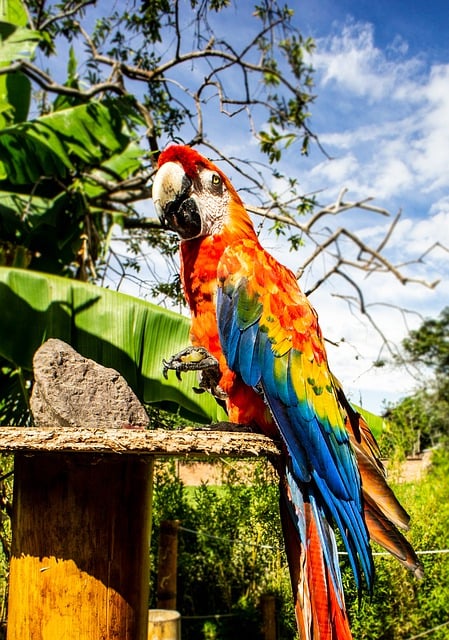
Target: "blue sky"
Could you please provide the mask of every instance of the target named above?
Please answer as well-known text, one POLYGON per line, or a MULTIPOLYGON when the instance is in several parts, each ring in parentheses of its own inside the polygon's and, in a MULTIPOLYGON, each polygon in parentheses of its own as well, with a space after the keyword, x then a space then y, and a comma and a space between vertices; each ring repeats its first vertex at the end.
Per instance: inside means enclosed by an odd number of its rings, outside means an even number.
MULTIPOLYGON (((435 290, 417 283, 404 286, 391 276, 359 274, 357 282, 363 290, 368 308, 379 330, 392 342, 399 343, 409 330, 418 326, 424 317, 436 316, 449 301, 449 225, 449 15, 446 2, 368 0, 296 0, 294 21, 304 36, 312 36, 318 45, 311 61, 316 71, 311 126, 332 159, 327 158, 315 147, 307 158, 300 155, 298 146, 292 145, 283 158, 280 168, 299 180, 303 193, 319 192, 319 204, 326 205, 334 202, 341 189, 346 188, 348 200, 375 197, 374 203, 395 215, 401 209, 402 216, 385 250, 386 256, 411 279, 431 282, 442 280, 435 290), (441 244, 420 260, 420 255, 437 242, 441 244)), ((413 375, 389 366, 373 368, 373 360, 389 357, 378 334, 360 314, 353 311, 341 296, 355 293, 341 280, 333 279, 310 297, 317 310, 325 336, 340 346, 328 348, 331 366, 344 385, 352 400, 374 411, 380 411, 384 400, 393 401, 411 392, 418 382, 413 375)), ((212 92, 205 112, 207 134, 212 143, 224 152, 239 157, 257 157, 257 146, 245 118, 219 119, 212 92)), ((250 38, 254 24, 252 0, 239 0, 217 16, 209 15, 217 31, 240 47, 250 38)), ((325 222, 334 229, 344 225, 375 246, 383 239, 392 220, 375 214, 354 210, 325 222)), ((264 245, 295 271, 314 248, 309 242, 298 253, 289 253, 283 243, 264 233, 264 245)), ((306 289, 327 265, 325 257, 304 274, 300 284, 306 289)), ((184 84, 201 79, 205 73, 198 63, 178 78, 184 84)), ((190 2, 183 3, 186 47, 192 45, 190 2)), ((149 259, 155 272, 164 268, 163 259, 152 255, 149 259)), ((170 43, 164 40, 160 47, 161 54, 170 43)), ((228 80, 238 88, 239 78, 235 77, 228 80)), ((274 181, 272 187, 280 192, 282 185, 274 181)), ((351 247, 343 242, 342 247, 350 255, 351 247)), ((153 215, 151 204, 144 215, 153 215)), ((240 179, 239 189, 246 184, 240 179)))
MULTIPOLYGON (((316 101, 312 111, 312 125, 333 159, 329 161, 316 152, 301 163, 301 178, 305 191, 324 188, 330 202, 340 188, 347 187, 352 198, 375 196, 375 203, 393 213, 402 208, 402 218, 387 248, 387 255, 395 262, 410 262, 437 241, 449 247, 449 45, 447 40, 449 13, 446 2, 385 2, 304 0, 298 3, 296 15, 300 27, 316 39, 317 49, 312 61, 316 70, 316 101)), ((387 367, 377 370, 369 366, 378 346, 376 335, 357 319, 353 318, 330 291, 324 291, 314 298, 325 333, 336 340, 340 330, 346 342, 329 354, 337 374, 343 379, 354 401, 360 401, 368 408, 378 410, 383 398, 394 400, 408 392, 417 382, 403 371, 387 367)), ((403 267, 410 277, 431 281, 442 278, 442 282, 434 291, 415 283, 405 286, 386 278, 361 279, 360 284, 371 302, 375 320, 389 338, 398 342, 408 329, 416 327, 424 316, 436 315, 449 301, 449 252, 437 247, 422 263, 403 267), (396 303, 412 311, 404 316, 393 308, 396 303)), ((367 239, 380 240, 388 222, 378 218, 352 213, 344 223, 367 239)))
MULTIPOLYGON (((426 249, 436 242, 449 247, 449 20, 446 2, 370 2, 362 0, 302 0, 296 3, 295 21, 304 35, 314 37, 317 47, 311 61, 315 69, 315 100, 310 124, 333 159, 328 159, 316 148, 304 159, 292 145, 281 166, 300 180, 303 193, 318 192, 321 205, 333 202, 342 188, 348 188, 348 199, 375 197, 375 204, 395 214, 401 209, 402 216, 386 249, 386 255, 395 264, 404 264, 403 272, 413 279, 431 282, 441 279, 441 284, 434 291, 418 283, 405 286, 390 277, 361 275, 358 280, 377 326, 393 342, 399 343, 410 328, 416 328, 424 317, 435 316, 449 303, 449 252, 441 247, 435 247, 422 262, 416 261, 426 249)), ((340 344, 338 348, 328 347, 331 365, 354 401, 374 411, 380 411, 384 400, 394 401, 410 392, 418 384, 413 375, 393 367, 372 368, 372 361, 389 357, 376 332, 340 298, 341 293, 351 294, 339 280, 329 283, 312 296, 312 301, 318 311, 325 336, 340 344)), ((375 215, 353 211, 330 223, 354 230, 374 245, 381 241, 391 220, 375 215)), ((267 236, 264 242, 280 260, 295 269, 305 255, 287 254, 285 247, 267 236)), ((223 148, 232 151, 236 145, 229 133, 221 137, 223 148)), ((311 269, 301 280, 304 289, 317 276, 311 269)), ((239 13, 252 4, 244 1, 239 5, 239 13)), ((234 29, 244 31, 245 22, 240 20, 234 29)), ((231 14, 223 23, 227 27, 236 17, 231 14)), ((242 146, 242 130, 238 135, 238 145, 242 146)))
POLYGON ((447 47, 446 30, 449 25, 449 20, 447 3, 443 0, 436 1, 416 0, 412 3, 407 0, 379 0, 375 2, 368 0, 318 0, 299 0, 296 13, 300 24, 317 37, 327 36, 333 23, 338 24, 345 20, 350 15, 355 21, 374 25, 376 34, 376 46, 384 49, 399 36, 407 42, 412 55, 425 52, 427 58, 436 62, 447 60, 447 47))

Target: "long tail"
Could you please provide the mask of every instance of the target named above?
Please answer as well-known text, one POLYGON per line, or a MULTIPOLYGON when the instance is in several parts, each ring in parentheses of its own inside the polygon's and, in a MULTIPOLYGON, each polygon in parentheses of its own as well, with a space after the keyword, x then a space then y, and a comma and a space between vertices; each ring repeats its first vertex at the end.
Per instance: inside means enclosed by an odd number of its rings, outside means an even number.
POLYGON ((294 597, 296 617, 300 640, 351 640, 352 637, 345 608, 344 597, 334 532, 329 524, 323 511, 316 502, 310 486, 300 488, 288 470, 281 477, 281 518, 294 597))
POLYGON ((361 477, 365 521, 371 538, 394 556, 408 569, 414 573, 417 578, 423 578, 423 569, 411 545, 398 528, 409 530, 409 516, 397 499, 387 482, 385 469, 381 461, 379 447, 364 418, 352 408, 335 380, 340 405, 345 416, 345 421, 352 445, 355 452, 361 477))
MULTIPOLYGON (((352 640, 345 604, 337 550, 334 533, 325 511, 316 500, 312 483, 303 484, 297 482, 287 468, 280 476, 281 496, 281 518, 295 604, 295 610, 300 640, 352 640)), ((386 482, 386 471, 381 461, 378 445, 363 417, 350 406, 337 382, 336 384, 339 402, 354 451, 356 455, 361 478, 364 516, 370 537, 388 551, 419 578, 423 577, 423 568, 410 544, 398 528, 407 530, 409 526, 409 517, 386 482)))

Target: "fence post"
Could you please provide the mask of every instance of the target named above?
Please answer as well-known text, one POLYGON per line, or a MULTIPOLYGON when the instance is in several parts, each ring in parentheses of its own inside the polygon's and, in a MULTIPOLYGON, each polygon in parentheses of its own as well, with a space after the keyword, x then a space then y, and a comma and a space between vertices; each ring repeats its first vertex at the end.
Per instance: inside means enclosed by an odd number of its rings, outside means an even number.
POLYGON ((160 531, 158 556, 157 595, 157 609, 163 609, 176 610, 177 584, 177 565, 179 520, 167 520, 160 523, 160 531))
POLYGON ((277 640, 276 608, 276 599, 274 595, 265 594, 260 597, 260 604, 262 619, 262 632, 264 640, 277 640))
POLYGON ((7 640, 53 640, 60 637, 66 640, 109 640, 116 637, 122 640, 147 640, 149 581, 149 552, 151 496, 153 457, 146 457, 69 453, 17 453, 15 459, 14 497, 12 525, 13 535, 10 571, 7 640))
POLYGON ((172 610, 155 609, 149 610, 148 617, 148 640, 181 640, 181 618, 179 612, 172 610))

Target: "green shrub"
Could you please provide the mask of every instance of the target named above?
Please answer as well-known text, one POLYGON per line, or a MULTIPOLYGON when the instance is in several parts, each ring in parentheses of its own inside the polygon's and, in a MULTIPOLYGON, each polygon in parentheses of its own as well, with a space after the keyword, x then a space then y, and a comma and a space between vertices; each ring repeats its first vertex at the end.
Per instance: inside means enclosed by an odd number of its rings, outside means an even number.
MULTIPOLYGON (((176 518, 181 521, 178 582, 178 608, 183 616, 183 639, 228 640, 243 636, 248 640, 259 638, 261 624, 258 603, 262 593, 273 593, 277 598, 278 636, 280 640, 297 639, 290 584, 283 545, 278 509, 278 490, 276 481, 265 462, 257 462, 254 466, 254 481, 250 484, 242 483, 232 467, 222 486, 184 487, 176 476, 174 463, 159 471, 155 484, 153 553, 156 554, 158 524, 163 519, 176 518)), ((408 640, 419 633, 445 624, 449 607, 449 554, 430 554, 420 556, 425 572, 424 580, 419 581, 390 556, 375 556, 376 575, 373 597, 363 594, 360 602, 346 558, 341 556, 346 599, 354 640, 408 640)), ((449 519, 449 452, 442 448, 436 452, 430 472, 419 482, 397 485, 394 490, 411 515, 411 529, 407 536, 418 550, 449 549, 448 523, 449 519)), ((449 639, 448 625, 432 631, 431 640, 449 639)))

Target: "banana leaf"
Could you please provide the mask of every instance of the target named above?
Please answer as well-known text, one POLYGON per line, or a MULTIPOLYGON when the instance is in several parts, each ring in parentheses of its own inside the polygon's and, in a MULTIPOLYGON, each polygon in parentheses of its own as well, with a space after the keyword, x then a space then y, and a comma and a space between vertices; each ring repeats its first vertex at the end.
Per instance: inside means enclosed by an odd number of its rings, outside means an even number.
POLYGON ((372 413, 361 407, 353 405, 356 410, 362 415, 376 439, 378 441, 382 433, 387 427, 387 423, 383 417, 372 413))
POLYGON ((16 185, 34 184, 46 177, 64 180, 74 171, 76 166, 98 165, 107 158, 124 150, 131 140, 125 131, 119 108, 114 102, 107 106, 93 101, 88 104, 58 111, 35 120, 5 128, 0 131, 0 180, 16 185))
POLYGON ((44 341, 51 337, 59 338, 70 344, 83 355, 103 365, 118 370, 125 378, 142 402, 181 408, 181 412, 193 419, 205 422, 225 419, 225 413, 208 393, 198 395, 191 390, 198 384, 195 373, 185 374, 181 383, 171 371, 167 381, 162 374, 162 361, 189 344, 189 320, 179 314, 131 296, 96 286, 46 274, 26 270, 0 267, 0 356, 17 368, 31 371, 33 354, 44 341))
POLYGON ((7 2, 3 1, 0 4, 0 21, 10 23, 18 26, 25 27, 28 22, 28 16, 25 8, 23 4, 22 0, 8 0, 7 2))

